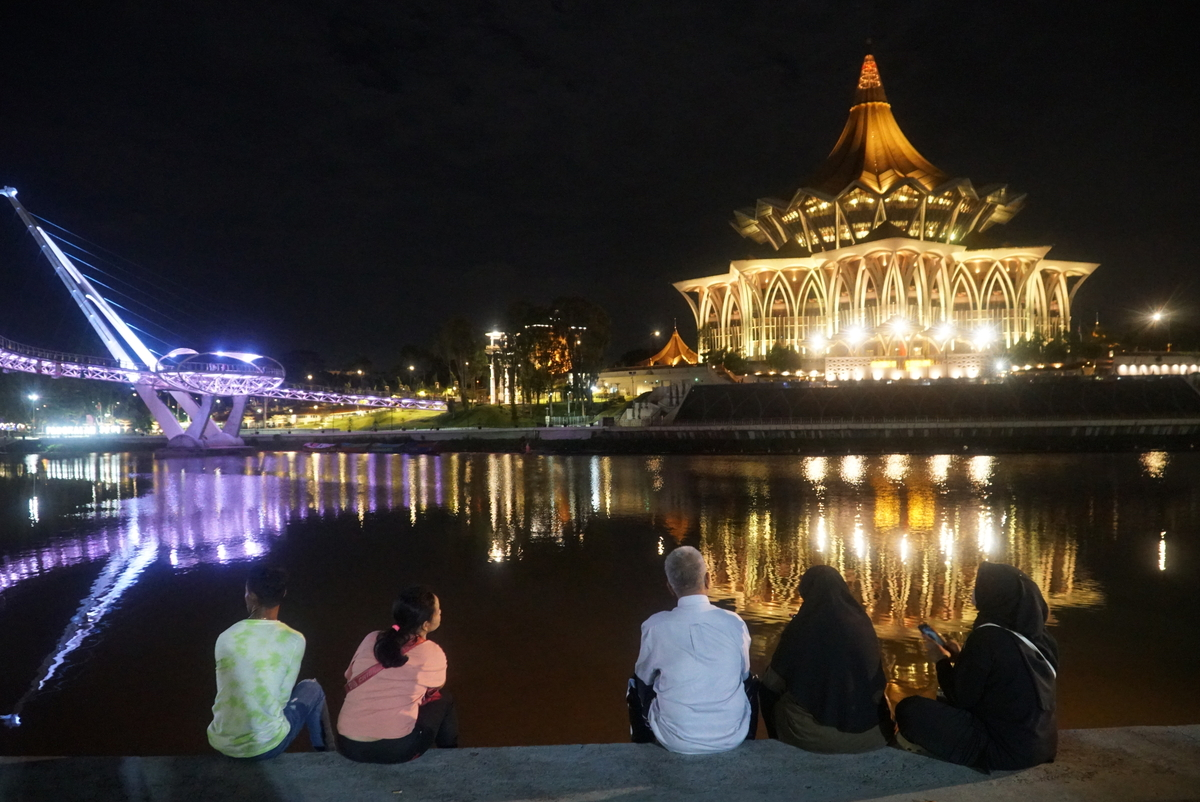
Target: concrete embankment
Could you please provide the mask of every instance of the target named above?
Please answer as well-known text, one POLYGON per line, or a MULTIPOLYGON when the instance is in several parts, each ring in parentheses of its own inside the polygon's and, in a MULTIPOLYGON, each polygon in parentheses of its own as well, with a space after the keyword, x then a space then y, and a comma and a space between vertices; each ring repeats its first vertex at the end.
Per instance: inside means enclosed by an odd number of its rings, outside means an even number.
POLYGON ((726 754, 698 757, 676 756, 654 746, 621 744, 463 749, 431 752, 413 763, 399 766, 359 765, 335 755, 288 754, 268 763, 242 764, 216 756, 121 758, 67 758, 0 762, 0 798, 8 802, 51 800, 62 802, 249 800, 256 802, 328 802, 347 800, 427 800, 441 802, 591 802, 647 800, 665 801, 868 800, 954 802, 958 800, 1033 802, 1040 800, 1200 800, 1200 725, 1063 731, 1057 762, 1020 772, 983 773, 890 748, 859 756, 816 756, 773 741, 755 741, 726 754))
POLYGON ((673 425, 638 427, 575 427, 337 432, 333 431, 288 430, 246 433, 244 449, 213 449, 206 451, 169 451, 163 438, 78 438, 13 444, 10 454, 40 453, 45 456, 65 456, 97 452, 154 451, 159 457, 238 456, 259 451, 287 451, 308 450, 425 453, 456 452, 531 452, 545 454, 709 454, 998 453, 1185 451, 1200 449, 1200 419, 1079 419, 1054 421, 905 420, 816 422, 807 424, 673 425))

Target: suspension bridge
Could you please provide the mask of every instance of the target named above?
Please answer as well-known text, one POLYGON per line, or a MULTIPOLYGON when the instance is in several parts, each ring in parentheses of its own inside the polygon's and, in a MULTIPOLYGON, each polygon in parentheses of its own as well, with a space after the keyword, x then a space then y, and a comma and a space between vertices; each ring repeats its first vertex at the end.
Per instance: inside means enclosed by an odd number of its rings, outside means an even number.
POLYGON ((445 402, 430 399, 347 393, 332 389, 287 383, 284 368, 271 357, 238 351, 201 352, 180 346, 160 355, 150 349, 50 235, 18 201, 16 188, 4 187, 0 194, 5 195, 78 306, 109 352, 111 359, 37 349, 0 337, 0 370, 129 384, 145 404, 172 448, 201 449, 241 447, 240 429, 249 399, 254 397, 378 408, 445 410, 445 402), (217 398, 231 398, 229 416, 221 426, 211 416, 217 398), (163 397, 170 396, 187 418, 181 422, 163 397))

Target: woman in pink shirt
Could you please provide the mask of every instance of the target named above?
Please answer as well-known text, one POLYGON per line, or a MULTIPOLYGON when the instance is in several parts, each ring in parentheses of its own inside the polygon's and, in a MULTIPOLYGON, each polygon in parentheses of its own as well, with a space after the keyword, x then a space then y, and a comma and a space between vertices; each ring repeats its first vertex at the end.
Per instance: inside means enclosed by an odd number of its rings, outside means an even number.
POLYGON ((395 623, 387 629, 370 633, 359 646, 346 672, 346 698, 338 719, 338 745, 340 753, 351 760, 374 763, 401 763, 418 757, 431 747, 452 748, 457 746, 457 721, 452 697, 441 689, 445 682, 447 661, 444 652, 437 644, 425 638, 442 623, 439 599, 428 587, 419 586, 406 589, 394 603, 392 610, 395 623))

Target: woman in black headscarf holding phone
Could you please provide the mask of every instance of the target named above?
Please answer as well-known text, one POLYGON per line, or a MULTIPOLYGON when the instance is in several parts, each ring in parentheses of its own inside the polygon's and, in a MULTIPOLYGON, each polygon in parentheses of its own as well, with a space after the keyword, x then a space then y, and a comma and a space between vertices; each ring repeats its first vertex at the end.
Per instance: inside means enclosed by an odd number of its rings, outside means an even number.
POLYGON ((983 563, 978 570, 974 596, 978 614, 971 632, 962 648, 950 640, 943 646, 932 645, 942 656, 936 664, 939 683, 944 699, 909 697, 898 703, 896 714, 901 736, 944 760, 985 769, 1022 769, 1054 760, 1057 746, 1056 702, 1057 643, 1046 630, 1048 607, 1037 585, 1019 569, 1005 564, 983 563))
POLYGON ((841 575, 833 567, 821 565, 808 569, 798 587, 803 603, 782 633, 780 641, 760 687, 760 704, 770 737, 810 751, 825 753, 858 753, 884 747, 894 728, 883 696, 886 683, 876 631, 862 605, 854 598, 841 575))

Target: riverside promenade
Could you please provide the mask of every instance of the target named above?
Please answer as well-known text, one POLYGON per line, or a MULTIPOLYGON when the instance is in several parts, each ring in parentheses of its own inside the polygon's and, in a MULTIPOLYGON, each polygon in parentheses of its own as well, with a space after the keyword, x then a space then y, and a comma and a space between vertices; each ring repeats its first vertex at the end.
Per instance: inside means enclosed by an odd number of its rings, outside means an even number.
POLYGON ((754 741, 725 754, 698 757, 674 755, 651 745, 611 744, 433 750, 411 764, 388 766, 354 764, 335 754, 293 753, 265 763, 238 763, 215 755, 175 757, 0 758, 0 798, 6 802, 71 802, 252 800, 256 802, 341 802, 345 800, 396 800, 442 802, 694 802, 792 800, 819 802, 884 799, 890 802, 1038 802, 1042 800, 1134 801, 1141 800, 1200 800, 1200 725, 1062 731, 1057 762, 1023 771, 983 773, 890 748, 859 756, 830 756, 807 753, 775 741, 754 741))

